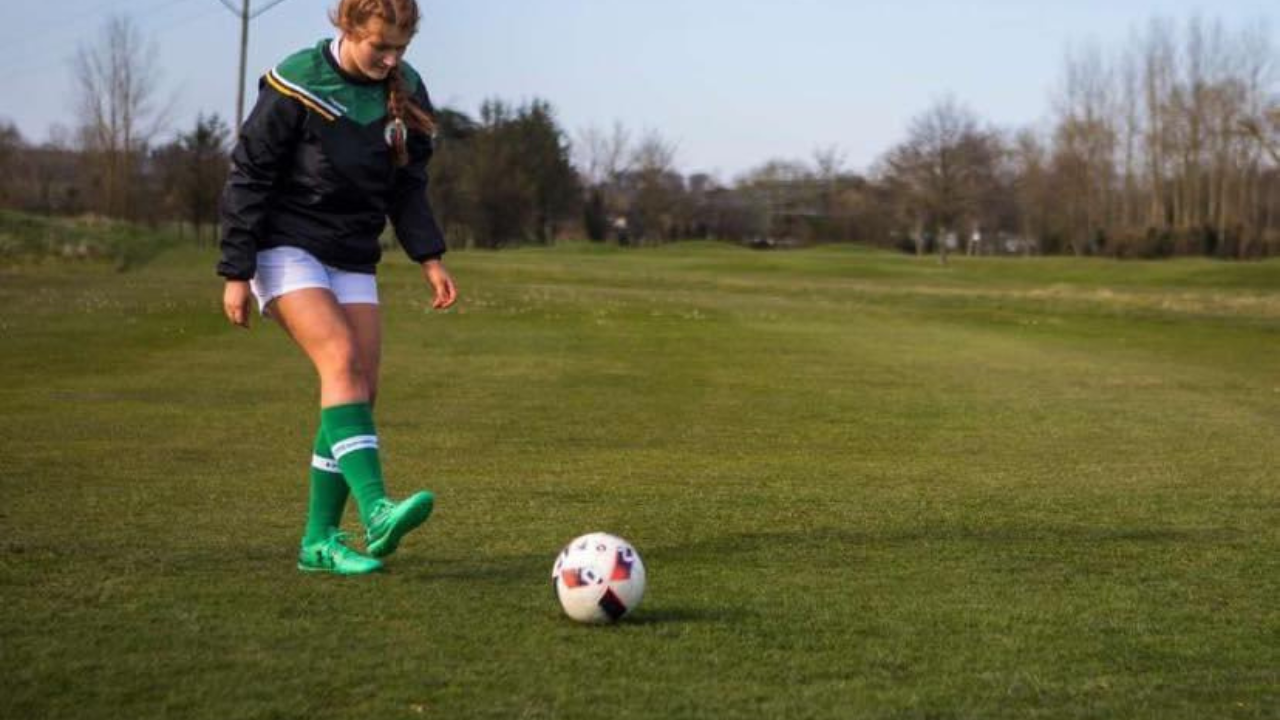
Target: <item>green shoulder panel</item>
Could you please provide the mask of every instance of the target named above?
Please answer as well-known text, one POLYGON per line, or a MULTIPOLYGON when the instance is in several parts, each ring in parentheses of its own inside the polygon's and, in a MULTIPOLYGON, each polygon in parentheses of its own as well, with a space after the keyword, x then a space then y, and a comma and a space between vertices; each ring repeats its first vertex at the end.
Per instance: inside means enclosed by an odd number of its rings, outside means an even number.
MULTIPOLYGON (((291 55, 267 73, 267 81, 279 91, 294 98, 329 121, 345 118, 359 125, 366 126, 386 118, 386 89, 381 83, 361 84, 349 82, 338 73, 325 58, 324 49, 331 41, 326 39, 319 42, 314 46, 291 55)), ((420 78, 410 69, 405 75, 407 81, 412 77, 412 87, 416 88, 420 78)))
POLYGON ((310 89, 326 84, 329 75, 334 74, 323 56, 324 40, 315 45, 295 52, 276 65, 274 71, 281 77, 300 86, 310 89))

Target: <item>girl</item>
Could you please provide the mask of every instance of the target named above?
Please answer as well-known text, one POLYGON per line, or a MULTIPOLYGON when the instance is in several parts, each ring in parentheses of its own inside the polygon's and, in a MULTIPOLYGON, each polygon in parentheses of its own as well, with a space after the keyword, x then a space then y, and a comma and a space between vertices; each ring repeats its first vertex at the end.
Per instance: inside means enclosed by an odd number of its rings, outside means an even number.
POLYGON ((421 77, 401 59, 418 26, 419 13, 415 0, 342 0, 330 15, 339 36, 292 55, 262 77, 258 102, 241 129, 222 203, 223 235, 218 273, 225 278, 224 310, 231 323, 248 328, 250 294, 256 298, 262 314, 277 321, 314 364, 320 380, 320 420, 311 463, 309 512, 297 564, 300 571, 357 574, 377 571, 405 534, 427 520, 434 503, 430 492, 419 492, 398 503, 385 495, 372 410, 377 391, 381 330, 374 269, 381 256, 379 238, 389 217, 404 251, 417 263, 434 293, 433 309, 449 308, 457 298, 455 284, 441 261, 446 246, 427 199, 426 165, 432 153, 433 114, 421 77), (367 556, 347 546, 339 526, 348 495, 353 493, 365 531, 367 556))

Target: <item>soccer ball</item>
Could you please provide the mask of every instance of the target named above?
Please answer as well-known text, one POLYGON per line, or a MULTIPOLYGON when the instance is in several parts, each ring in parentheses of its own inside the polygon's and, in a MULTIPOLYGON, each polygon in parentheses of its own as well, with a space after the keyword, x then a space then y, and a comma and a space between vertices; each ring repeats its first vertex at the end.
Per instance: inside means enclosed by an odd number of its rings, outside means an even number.
POLYGON ((566 614, 575 621, 597 624, 615 622, 638 607, 644 593, 646 580, 645 568, 636 549, 623 539, 606 533, 591 533, 574 539, 559 553, 553 569, 552 580, 559 600, 566 614))

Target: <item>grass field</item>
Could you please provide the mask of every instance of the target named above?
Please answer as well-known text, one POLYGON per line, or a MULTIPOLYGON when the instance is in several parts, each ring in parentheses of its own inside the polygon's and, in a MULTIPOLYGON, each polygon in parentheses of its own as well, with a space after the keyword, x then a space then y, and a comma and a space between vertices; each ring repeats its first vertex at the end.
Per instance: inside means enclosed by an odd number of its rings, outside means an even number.
POLYGON ((434 315, 412 266, 392 256, 382 276, 387 342, 379 420, 391 489, 434 488, 438 512, 376 578, 303 577, 292 568, 305 508, 305 470, 316 416, 314 379, 303 358, 270 323, 235 332, 221 320, 210 254, 177 249, 125 274, 100 264, 49 263, 0 269, 0 402, 5 420, 0 478, 0 718, 1277 718, 1280 706, 1280 263, 1123 263, 1070 259, 933 261, 845 248, 764 254, 703 243, 632 252, 582 246, 450 256, 464 298, 456 312, 434 315), (614 628, 584 628, 561 618, 548 577, 556 553, 569 538, 594 529, 622 534, 638 546, 650 570, 648 596, 636 616, 614 628))

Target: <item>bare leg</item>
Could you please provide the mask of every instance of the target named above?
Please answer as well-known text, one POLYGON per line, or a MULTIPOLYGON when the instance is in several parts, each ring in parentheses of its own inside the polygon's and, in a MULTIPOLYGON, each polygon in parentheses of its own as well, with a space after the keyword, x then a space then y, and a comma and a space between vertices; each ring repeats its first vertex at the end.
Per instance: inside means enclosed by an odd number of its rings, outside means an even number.
POLYGON ((330 291, 317 288, 308 288, 288 293, 272 301, 270 309, 271 314, 311 360, 320 378, 320 407, 331 407, 344 404, 367 402, 370 398, 370 390, 362 363, 357 334, 347 316, 330 291))
POLYGON ((358 359, 364 375, 370 406, 374 405, 378 393, 381 349, 381 325, 378 305, 361 303, 340 305, 354 334, 358 359))
MULTIPOLYGON (((379 308, 376 304, 361 303, 341 305, 349 326, 354 333, 358 358, 368 392, 370 406, 376 399, 379 383, 381 328, 379 308)), ((432 512, 434 497, 431 493, 419 491, 395 506, 378 528, 370 530, 368 546, 369 553, 375 557, 382 557, 395 551, 402 536, 424 522, 432 512)))
POLYGON ((430 492, 418 492, 398 504, 387 500, 381 472, 375 429, 369 403, 376 391, 381 328, 377 305, 366 304, 340 306, 329 290, 307 289, 286 294, 272 303, 271 312, 312 361, 320 377, 323 423, 344 478, 356 499, 366 531, 366 551, 375 558, 394 553, 403 536, 426 521, 432 510, 434 498, 430 492))

